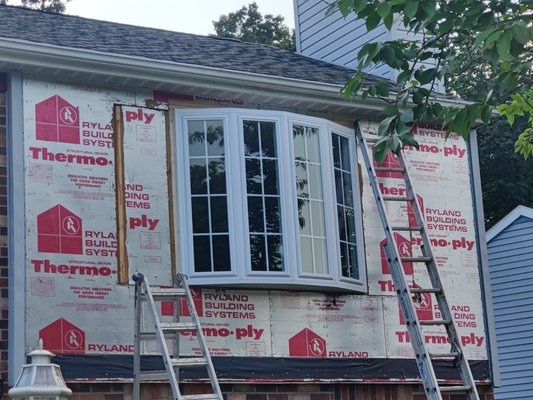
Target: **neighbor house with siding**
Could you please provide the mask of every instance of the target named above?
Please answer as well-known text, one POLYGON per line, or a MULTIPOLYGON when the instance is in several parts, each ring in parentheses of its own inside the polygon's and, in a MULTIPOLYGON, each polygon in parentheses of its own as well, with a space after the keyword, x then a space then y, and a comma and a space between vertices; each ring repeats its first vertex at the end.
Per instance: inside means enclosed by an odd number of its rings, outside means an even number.
POLYGON ((518 206, 487 232, 487 242, 494 315, 496 327, 497 352, 499 360, 501 379, 501 387, 495 388, 495 399, 500 400, 523 399, 530 399, 533 391, 533 298, 531 294, 531 289, 533 285, 533 209, 525 206, 518 206))

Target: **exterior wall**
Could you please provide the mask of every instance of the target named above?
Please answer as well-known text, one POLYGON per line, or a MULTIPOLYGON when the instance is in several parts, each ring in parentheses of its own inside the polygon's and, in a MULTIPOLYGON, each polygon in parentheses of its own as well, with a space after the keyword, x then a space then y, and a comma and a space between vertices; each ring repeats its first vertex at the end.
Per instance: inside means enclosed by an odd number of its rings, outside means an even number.
MULTIPOLYGON (((326 12, 329 6, 328 2, 321 0, 295 0, 295 20, 297 48, 298 53, 309 57, 325 61, 348 68, 355 68, 357 64, 357 56, 360 49, 364 44, 371 42, 380 42, 405 38, 422 38, 421 34, 416 35, 406 29, 400 23, 396 23, 390 33, 382 23, 373 32, 367 32, 364 21, 356 21, 353 12, 345 18, 338 12, 326 17, 326 12)), ((367 72, 392 80, 396 80, 396 71, 384 65, 367 72)), ((444 91, 443 83, 439 81, 434 89, 440 92, 444 91)), ((422 63, 429 68, 434 67, 434 63, 430 60, 422 63)))
POLYGON ((531 289, 533 281, 533 253, 530 246, 533 241, 533 219, 521 216, 488 242, 490 274, 496 327, 496 334, 502 386, 495 389, 495 398, 503 400, 512 399, 530 399, 533 388, 533 336, 533 319, 531 289))
MULTIPOLYGON (((325 14, 329 6, 328 2, 320 0, 295 0, 295 8, 297 47, 297 52, 306 56, 350 68, 355 68, 357 64, 357 55, 360 48, 366 43, 373 41, 381 41, 390 40, 390 34, 383 25, 375 31, 368 35, 363 21, 355 21, 353 14, 345 18, 338 12, 326 18, 325 14)), ((390 72, 388 68, 383 67, 371 72, 377 75, 390 78, 390 72)))
MULTIPOLYGON (((226 400, 369 400, 373 399, 380 400, 427 400, 421 385, 362 384, 270 384, 266 385, 244 384, 225 384, 220 386, 226 400)), ((131 400, 131 385, 115 384, 69 384, 74 393, 70 400, 131 400)), ((141 399, 146 400, 171 400, 170 391, 168 385, 158 384, 148 384, 142 386, 141 399)), ((189 385, 183 387, 183 394, 198 394, 208 391, 210 387, 203 385, 189 385)), ((478 388, 480 400, 495 400, 489 387, 483 386, 478 388)), ((442 400, 461 400, 465 398, 460 395, 444 394, 442 400)))
POLYGON ((8 270, 7 235, 7 189, 6 158, 6 132, 7 84, 5 75, 0 74, 0 384, 6 392, 8 387, 3 384, 7 384, 8 336, 8 280, 7 282, 8 270))

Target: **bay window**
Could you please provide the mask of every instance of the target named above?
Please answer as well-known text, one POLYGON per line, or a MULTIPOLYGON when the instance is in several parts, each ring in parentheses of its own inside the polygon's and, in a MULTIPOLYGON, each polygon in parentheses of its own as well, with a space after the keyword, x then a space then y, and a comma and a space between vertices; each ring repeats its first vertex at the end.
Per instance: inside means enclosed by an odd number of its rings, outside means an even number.
POLYGON ((295 288, 366 291, 356 152, 353 130, 322 119, 282 112, 235 109, 175 110, 176 203, 178 210, 179 259, 181 271, 189 276, 191 284, 275 288, 295 288))

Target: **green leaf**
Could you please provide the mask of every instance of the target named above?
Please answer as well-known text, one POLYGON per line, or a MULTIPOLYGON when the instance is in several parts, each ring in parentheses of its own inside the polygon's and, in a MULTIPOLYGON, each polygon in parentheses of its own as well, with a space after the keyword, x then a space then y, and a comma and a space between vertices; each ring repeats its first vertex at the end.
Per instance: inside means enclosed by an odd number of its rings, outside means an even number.
POLYGON ((388 117, 397 115, 399 110, 398 109, 396 105, 395 105, 390 104, 385 106, 384 111, 385 115, 388 116, 388 117))
POLYGON ((413 146, 417 148, 418 149, 419 148, 419 144, 418 143, 415 139, 413 134, 409 133, 402 133, 404 134, 400 134, 399 136, 404 145, 413 146))
POLYGON ((419 90, 418 90, 414 92, 412 96, 414 104, 422 104, 424 101, 424 97, 420 92, 419 90))
POLYGON ((517 21, 512 25, 511 30, 513 36, 516 41, 524 45, 528 43, 530 41, 533 34, 533 30, 527 26, 525 22, 521 21, 517 21))
POLYGON ((384 160, 389 150, 390 149, 386 146, 383 146, 379 147, 375 146, 374 149, 374 158, 378 164, 378 165, 382 163, 384 160))
POLYGON ((416 1, 409 1, 404 8, 404 14, 408 19, 412 19, 416 14, 418 10, 419 6, 419 2, 415 0, 416 1))
POLYGON ((491 116, 491 108, 489 105, 485 104, 481 109, 480 115, 482 120, 485 124, 488 124, 490 122, 491 116))
POLYGON ((388 97, 389 95, 389 89, 387 84, 385 83, 383 84, 377 84, 376 87, 377 95, 383 97, 388 97))
POLYGON ((367 0, 354 0, 354 10, 356 13, 360 13, 367 5, 367 0))
POLYGON ((499 57, 504 58, 508 56, 510 51, 511 41, 513 37, 511 32, 504 32, 498 40, 496 44, 499 57))
POLYGON ((436 6, 434 2, 426 1, 421 1, 420 5, 422 8, 425 14, 427 19, 429 20, 433 18, 436 12, 436 6))
POLYGON ((377 5, 376 10, 377 14, 382 18, 385 18, 391 11, 391 6, 390 2, 382 2, 377 5))
POLYGON ((381 136, 382 136, 388 133, 390 126, 392 123, 396 118, 396 116, 392 116, 384 119, 380 124, 378 128, 378 135, 381 136))
POLYGON ((400 115, 400 120, 405 123, 407 123, 413 121, 414 117, 414 114, 412 109, 405 109, 400 115))
POLYGON ((386 27, 389 31, 392 29, 393 23, 393 13, 391 12, 385 16, 383 20, 386 27))
POLYGON ((436 68, 431 68, 420 72, 419 76, 417 78, 418 81, 423 85, 427 84, 431 82, 435 79, 437 71, 436 68))
POLYGON ((367 31, 371 31, 376 28, 379 24, 381 20, 381 18, 376 12, 372 12, 367 16, 366 21, 366 27, 367 31))
POLYGON ((474 42, 475 46, 479 46, 487 40, 490 35, 497 31, 497 28, 490 28, 478 34, 474 42))

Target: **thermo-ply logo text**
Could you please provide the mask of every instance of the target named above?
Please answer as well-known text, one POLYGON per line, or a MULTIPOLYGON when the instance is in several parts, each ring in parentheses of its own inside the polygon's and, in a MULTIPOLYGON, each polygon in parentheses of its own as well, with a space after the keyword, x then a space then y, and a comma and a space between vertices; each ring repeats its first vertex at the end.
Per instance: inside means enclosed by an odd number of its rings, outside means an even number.
POLYGON ((138 110, 134 111, 126 111, 125 114, 125 118, 127 122, 136 121, 142 122, 145 124, 149 125, 152 121, 155 116, 155 113, 153 113, 145 112, 143 109, 139 108, 138 110))
POLYGON ((85 354, 85 332, 64 318, 60 318, 39 331, 39 338, 43 340, 43 347, 48 350, 56 354, 85 354))
MULTIPOLYGON (((396 232, 394 234, 397 245, 397 249, 400 257, 412 257, 412 246, 410 241, 401 235, 396 232)), ((389 265, 385 251, 385 247, 387 243, 386 238, 380 242, 381 261, 383 274, 390 274, 390 269, 389 265)), ((404 272, 407 275, 413 275, 413 262, 403 262, 404 272)))
POLYGON ((57 205, 38 215, 37 222, 38 252, 66 254, 83 254, 83 239, 82 220, 76 215, 61 205, 57 205))
POLYGON ((45 141, 80 144, 80 130, 79 113, 78 109, 57 94, 35 105, 36 133, 36 139, 45 141))

